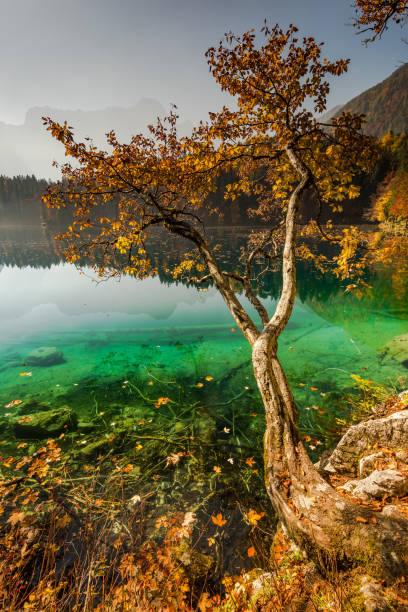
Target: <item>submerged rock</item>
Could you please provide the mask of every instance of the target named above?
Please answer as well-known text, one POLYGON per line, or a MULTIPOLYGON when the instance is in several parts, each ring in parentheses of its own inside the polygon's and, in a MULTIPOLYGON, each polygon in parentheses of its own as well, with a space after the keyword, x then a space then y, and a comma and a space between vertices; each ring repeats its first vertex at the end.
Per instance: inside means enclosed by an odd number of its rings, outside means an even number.
POLYGON ((52 409, 52 405, 44 403, 35 398, 30 398, 26 400, 18 407, 17 412, 18 415, 29 415, 38 412, 47 411, 52 409))
POLYGON ((16 420, 11 423, 11 427, 14 434, 17 438, 34 439, 42 439, 48 437, 53 437, 69 430, 76 429, 77 423, 77 417, 74 411, 67 406, 42 412, 38 412, 23 418, 16 420))
POLYGON ((389 358, 393 359, 397 361, 402 365, 408 368, 408 333, 406 333, 393 338, 383 346, 380 352, 385 358, 389 358))
POLYGON ((203 413, 196 424, 198 437, 205 443, 212 443, 216 435, 216 422, 209 414, 203 413))
POLYGON ((59 350, 55 347, 47 347, 43 346, 33 350, 27 356, 25 362, 28 366, 47 367, 60 364, 65 362, 62 351, 59 350))
POLYGON ((355 497, 364 500, 381 499, 385 497, 404 497, 408 492, 408 479, 402 475, 399 471, 391 469, 387 469, 381 471, 377 470, 373 471, 368 477, 357 480, 351 480, 345 483, 341 488, 355 497))

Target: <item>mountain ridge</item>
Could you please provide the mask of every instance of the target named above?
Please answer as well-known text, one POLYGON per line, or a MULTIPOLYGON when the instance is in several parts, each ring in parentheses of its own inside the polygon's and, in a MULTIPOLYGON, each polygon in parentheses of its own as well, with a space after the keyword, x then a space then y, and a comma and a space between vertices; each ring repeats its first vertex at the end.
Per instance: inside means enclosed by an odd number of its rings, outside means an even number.
POLYGON ((324 122, 343 112, 363 113, 367 116, 364 128, 365 133, 380 138, 390 132, 399 133, 408 132, 408 62, 398 68, 385 79, 350 100, 339 108, 335 107, 327 112, 319 119, 324 122))
MULTIPOLYGON (((34 175, 38 178, 55 179, 60 175, 52 165, 53 160, 61 162, 65 159, 64 150, 61 144, 53 139, 43 126, 42 117, 49 116, 60 123, 65 121, 73 127, 75 137, 80 140, 90 137, 99 148, 107 148, 105 133, 114 129, 120 142, 128 142, 133 135, 141 132, 145 133, 149 124, 155 123, 158 117, 163 118, 167 113, 166 109, 156 100, 152 98, 141 98, 138 102, 127 108, 115 106, 93 110, 69 110, 57 109, 47 106, 33 107, 27 110, 24 123, 17 125, 0 121, 0 174, 9 176, 24 175, 34 175)), ((192 124, 188 121, 179 123, 179 134, 184 135, 191 131, 192 124)))

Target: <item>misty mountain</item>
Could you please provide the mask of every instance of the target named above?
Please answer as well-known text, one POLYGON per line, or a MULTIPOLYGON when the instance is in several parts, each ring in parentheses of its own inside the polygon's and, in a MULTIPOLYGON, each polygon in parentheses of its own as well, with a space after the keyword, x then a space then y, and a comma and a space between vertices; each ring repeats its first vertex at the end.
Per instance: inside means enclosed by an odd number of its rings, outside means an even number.
POLYGON ((367 90, 340 107, 335 107, 322 116, 321 120, 326 121, 344 111, 355 113, 364 113, 366 117, 365 132, 378 138, 382 137, 391 130, 396 134, 408 131, 408 62, 392 73, 388 78, 367 90))
MULTIPOLYGON (((156 122, 157 117, 164 117, 167 113, 166 109, 155 99, 142 99, 130 108, 112 107, 101 110, 86 111, 78 110, 64 110, 47 107, 37 107, 29 109, 26 115, 25 122, 21 125, 13 125, 0 122, 0 175, 12 176, 17 175, 34 175, 39 178, 54 179, 58 177, 56 169, 52 167, 52 160, 63 162, 65 158, 63 145, 51 137, 50 133, 46 131, 41 118, 46 115, 61 123, 65 121, 74 128, 74 134, 76 138, 81 140, 86 137, 91 137, 96 145, 102 148, 106 148, 105 133, 114 129, 120 142, 128 142, 133 134, 145 132, 148 125, 156 122)), ((185 135, 190 131, 192 126, 190 122, 182 122, 179 127, 179 135, 185 135)))

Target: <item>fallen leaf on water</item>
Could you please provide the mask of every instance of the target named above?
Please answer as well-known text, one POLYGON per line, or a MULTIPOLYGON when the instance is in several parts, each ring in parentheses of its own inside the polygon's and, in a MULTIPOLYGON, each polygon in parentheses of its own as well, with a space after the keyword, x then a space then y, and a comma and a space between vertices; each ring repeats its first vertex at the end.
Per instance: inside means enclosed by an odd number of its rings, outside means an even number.
POLYGON ((19 376, 27 376, 31 377, 32 376, 32 372, 23 372, 19 374, 21 375, 19 376))
POLYGON ((253 557, 256 553, 255 549, 252 545, 251 547, 249 547, 247 551, 248 557, 253 557))
POLYGON ((206 376, 205 379, 207 381, 212 381, 213 379, 213 377, 211 376, 206 376))
POLYGON ((155 407, 159 407, 166 404, 170 401, 170 398, 166 397, 159 397, 156 403, 155 402, 155 407))
POLYGON ((226 460, 231 464, 235 463, 234 462, 234 459, 231 457, 226 460))
POLYGON ((256 511, 251 509, 247 512, 246 517, 249 523, 253 525, 257 525, 258 521, 264 516, 264 512, 259 513, 256 511))
POLYGON ((223 430, 223 432, 228 434, 229 432, 230 434, 230 428, 224 427, 223 430))
POLYGON ((139 444, 134 448, 138 451, 140 450, 144 447, 140 444, 139 444))
POLYGON ((310 390, 315 391, 319 389, 315 387, 310 387, 310 390))
POLYGON ((14 526, 15 524, 24 520, 25 516, 24 512, 15 512, 13 513, 12 513, 7 521, 9 523, 14 526))
POLYGON ((221 527, 226 524, 227 521, 224 519, 222 513, 219 513, 215 516, 211 516, 211 518, 214 524, 221 527))
POLYGON ((203 387, 203 383, 202 382, 198 382, 196 386, 199 388, 203 387))
POLYGON ((255 465, 256 461, 252 458, 254 457, 250 457, 245 460, 245 463, 251 467, 254 465, 255 465))
POLYGON ((222 469, 221 471, 221 467, 217 466, 213 466, 213 468, 214 472, 219 473, 221 473, 222 469))
POLYGON ((14 400, 4 406, 5 408, 9 408, 22 403, 22 400, 17 399, 15 400, 14 400))

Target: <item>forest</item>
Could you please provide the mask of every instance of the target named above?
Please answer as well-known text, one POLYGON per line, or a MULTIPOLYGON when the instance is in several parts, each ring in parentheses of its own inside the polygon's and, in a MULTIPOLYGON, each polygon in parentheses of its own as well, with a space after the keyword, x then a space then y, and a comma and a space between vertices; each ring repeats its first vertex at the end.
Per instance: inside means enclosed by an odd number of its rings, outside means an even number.
MULTIPOLYGON (((388 221, 390 226, 398 226, 400 221, 408 217, 407 189, 408 155, 408 138, 405 132, 394 134, 390 132, 378 141, 379 156, 374 167, 367 173, 362 173, 355 179, 360 188, 360 193, 357 198, 342 201, 342 211, 331 212, 330 217, 334 223, 381 223, 388 221)), ((30 176, 20 176, 12 177, 0 176, 0 207, 1 223, 5 225, 30 224, 37 225, 43 222, 54 224, 56 232, 70 221, 71 216, 68 210, 60 211, 57 216, 54 211, 48 209, 42 200, 42 196, 49 185, 45 180, 30 176)), ((210 214, 207 204, 201 213, 203 220, 207 225, 215 227, 230 226, 262 226, 266 223, 252 212, 256 204, 256 198, 250 194, 239 194, 233 202, 222 200, 226 185, 232 181, 231 172, 225 172, 217 178, 217 191, 209 196, 209 203, 216 202, 220 208, 221 214, 210 214)), ((312 195, 305 194, 304 203, 300 209, 300 221, 306 223, 313 216, 316 205, 312 195)))

